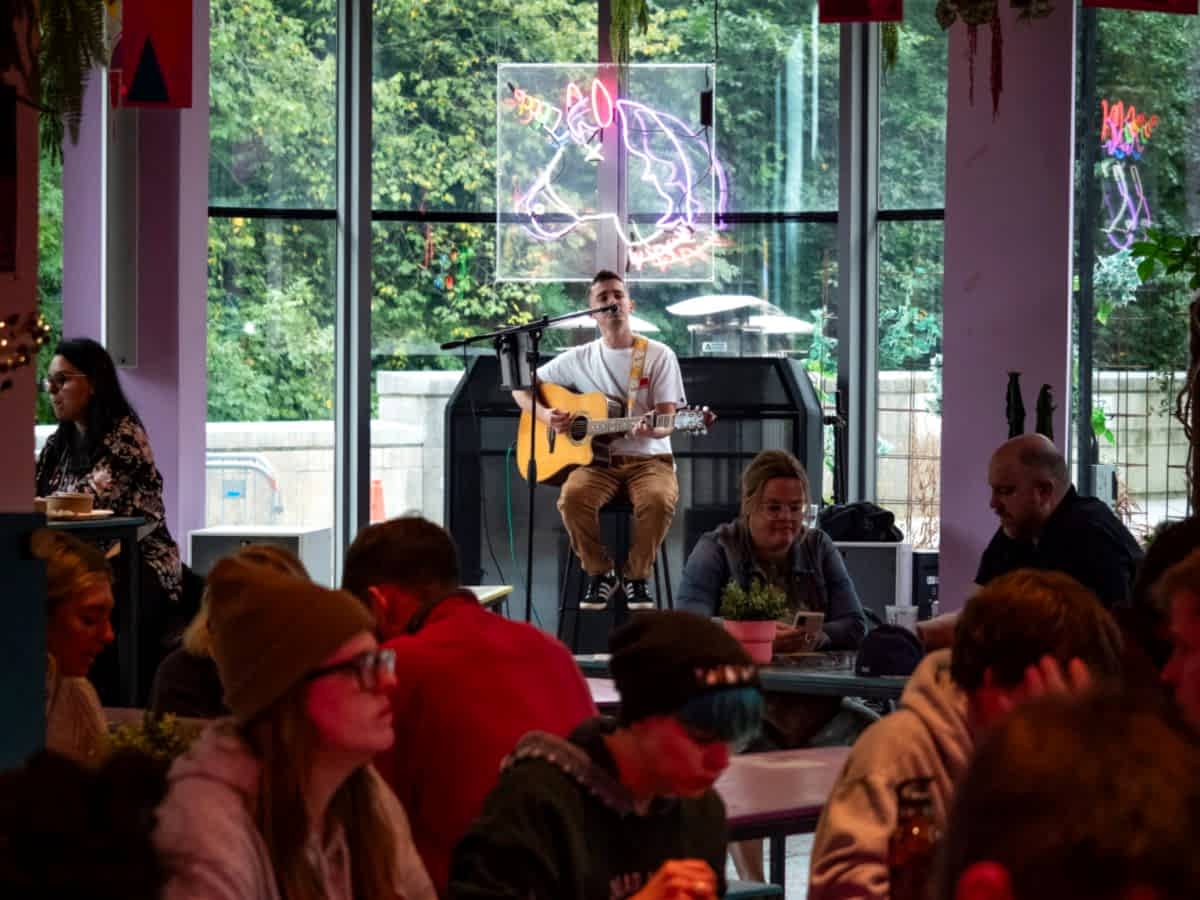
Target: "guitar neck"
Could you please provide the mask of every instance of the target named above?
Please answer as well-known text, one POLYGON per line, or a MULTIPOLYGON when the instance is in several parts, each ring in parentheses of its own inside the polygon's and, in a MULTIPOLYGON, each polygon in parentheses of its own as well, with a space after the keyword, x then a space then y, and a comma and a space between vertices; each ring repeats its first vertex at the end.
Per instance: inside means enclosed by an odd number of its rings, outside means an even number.
MULTIPOLYGON (((623 418, 607 419, 596 421, 588 421, 588 433, 593 435, 631 432, 639 423, 643 421, 644 417, 627 417, 623 418)), ((653 419, 653 427, 658 428, 670 427, 674 422, 675 414, 654 414, 653 419)))

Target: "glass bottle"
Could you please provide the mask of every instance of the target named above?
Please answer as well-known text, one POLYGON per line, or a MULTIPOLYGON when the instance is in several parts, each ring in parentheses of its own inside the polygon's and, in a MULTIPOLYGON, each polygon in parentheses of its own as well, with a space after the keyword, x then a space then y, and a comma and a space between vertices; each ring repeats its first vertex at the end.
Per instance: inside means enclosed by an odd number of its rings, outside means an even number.
POLYGON ((896 786, 898 809, 897 824, 889 840, 888 865, 892 900, 923 900, 928 896, 937 842, 941 836, 940 829, 934 820, 930 776, 905 780, 896 786))

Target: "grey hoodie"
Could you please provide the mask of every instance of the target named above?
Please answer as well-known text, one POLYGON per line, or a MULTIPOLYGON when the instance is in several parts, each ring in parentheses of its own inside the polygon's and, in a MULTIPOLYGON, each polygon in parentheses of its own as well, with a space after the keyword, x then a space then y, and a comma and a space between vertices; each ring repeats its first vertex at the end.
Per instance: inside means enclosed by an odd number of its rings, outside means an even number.
MULTIPOLYGON (((261 765, 234 729, 232 720, 220 720, 207 727, 189 751, 174 763, 168 775, 169 791, 159 811, 155 842, 171 873, 162 900, 279 900, 279 893, 267 849, 251 813, 257 798, 261 765)), ((413 844, 407 817, 393 793, 371 768, 384 818, 392 823, 397 849, 393 879, 397 897, 406 900, 436 900, 434 889, 413 844)), ((321 843, 314 834, 308 850, 322 878, 325 900, 353 900, 350 859, 344 833, 339 828, 321 843)))
POLYGON ((890 890, 887 863, 888 840, 897 820, 896 784, 908 778, 930 775, 935 820, 944 826, 957 780, 965 770, 973 745, 967 726, 965 695, 950 681, 950 650, 929 654, 917 668, 902 694, 899 709, 868 728, 857 740, 834 787, 816 830, 811 858, 808 900, 839 900, 843 898, 877 898, 887 900, 890 890))

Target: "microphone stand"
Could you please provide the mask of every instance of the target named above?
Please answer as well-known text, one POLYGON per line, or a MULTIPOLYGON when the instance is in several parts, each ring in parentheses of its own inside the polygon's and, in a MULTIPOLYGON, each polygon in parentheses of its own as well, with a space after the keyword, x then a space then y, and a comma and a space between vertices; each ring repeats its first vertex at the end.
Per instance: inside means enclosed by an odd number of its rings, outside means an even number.
POLYGON ((451 350, 487 340, 493 341, 501 366, 502 380, 506 375, 505 360, 509 363, 514 384, 500 383, 503 390, 529 390, 531 397, 529 454, 526 464, 526 478, 528 486, 528 507, 525 610, 524 619, 527 623, 532 621, 533 604, 532 599, 535 505, 535 491, 537 483, 537 467, 535 451, 538 397, 539 391, 537 373, 539 358, 539 343, 545 329, 553 323, 603 312, 614 312, 619 304, 613 303, 603 307, 572 312, 552 317, 546 316, 524 325, 511 326, 440 344, 440 350, 451 350), (523 367, 521 357, 522 335, 527 335, 527 349, 523 367))

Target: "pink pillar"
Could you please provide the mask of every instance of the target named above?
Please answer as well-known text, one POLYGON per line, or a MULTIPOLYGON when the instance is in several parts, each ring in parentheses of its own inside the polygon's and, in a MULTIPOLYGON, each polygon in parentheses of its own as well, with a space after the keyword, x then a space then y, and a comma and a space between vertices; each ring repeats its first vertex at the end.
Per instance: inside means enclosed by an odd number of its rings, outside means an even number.
POLYGON ((63 332, 62 337, 90 337, 100 341, 103 336, 103 315, 104 241, 103 237, 105 172, 104 165, 106 80, 98 74, 89 80, 85 93, 78 143, 65 140, 63 150, 63 332))
POLYGON ((1008 436, 1004 404, 1008 370, 1020 371, 1027 416, 1026 431, 1033 431, 1035 400, 1042 383, 1051 384, 1057 405, 1053 428, 1064 451, 1070 391, 1073 166, 1074 3, 1057 3, 1049 18, 1019 23, 1009 4, 1000 3, 1003 35, 1003 88, 998 116, 993 120, 989 82, 991 42, 988 28, 979 28, 974 105, 969 104, 966 26, 956 23, 950 31, 946 171, 942 476, 940 575, 942 609, 960 608, 971 588, 980 556, 998 523, 990 509, 986 469, 990 454, 1008 436))

